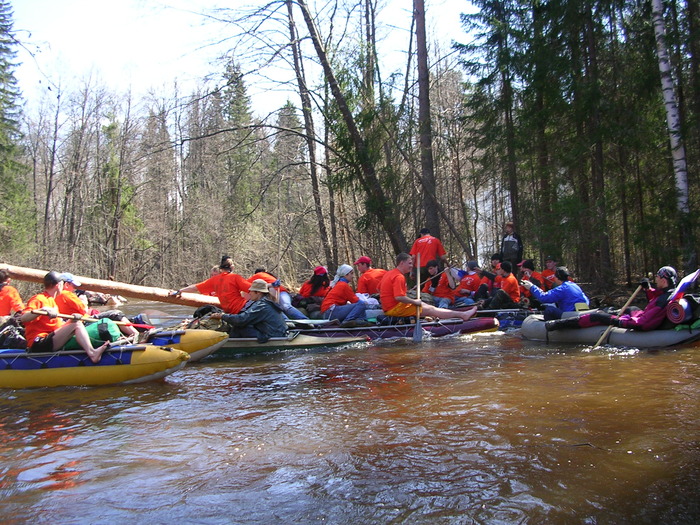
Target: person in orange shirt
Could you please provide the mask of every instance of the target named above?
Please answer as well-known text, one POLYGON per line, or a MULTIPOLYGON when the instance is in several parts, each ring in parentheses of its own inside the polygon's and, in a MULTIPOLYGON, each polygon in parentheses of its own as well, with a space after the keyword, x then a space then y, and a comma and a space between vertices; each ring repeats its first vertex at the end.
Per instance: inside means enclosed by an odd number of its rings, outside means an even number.
POLYGON ((0 316, 7 316, 21 312, 24 308, 24 304, 17 289, 9 284, 11 279, 9 273, 6 269, 0 269, 0 316))
POLYGON ((366 318, 366 306, 364 302, 360 300, 353 290, 349 282, 353 270, 350 265, 344 264, 339 267, 333 280, 330 284, 330 288, 321 305, 321 310, 324 319, 334 319, 342 322, 340 326, 344 328, 364 326, 370 326, 366 318))
POLYGON ((372 295, 379 295, 379 287, 382 279, 387 272, 387 270, 378 268, 371 268, 371 259, 366 256, 360 256, 354 264, 357 268, 360 274, 357 287, 357 292, 372 295))
POLYGON ((422 283, 429 278, 427 267, 427 262, 433 260, 438 260, 441 268, 447 263, 446 252, 442 243, 439 239, 431 235, 429 228, 424 228, 420 230, 420 236, 413 244, 409 254, 412 255, 414 268, 416 263, 416 256, 420 253, 421 268, 419 270, 422 283))
POLYGON ((326 267, 322 266, 317 266, 314 270, 313 276, 301 286, 298 295, 305 299, 316 298, 322 299, 329 292, 330 279, 329 279, 326 267))
POLYGON ((231 258, 225 255, 222 259, 220 266, 221 272, 200 283, 189 285, 171 293, 171 295, 178 296, 185 292, 191 292, 209 295, 213 292, 219 300, 222 308, 225 313, 235 314, 240 312, 247 300, 247 295, 250 288, 250 282, 245 279, 241 276, 232 272, 232 263, 231 258), (246 293, 246 297, 242 296, 246 293))
POLYGON ((277 300, 283 311, 286 316, 291 319, 307 319, 309 318, 292 305, 292 299, 286 288, 282 286, 280 280, 275 276, 266 271, 262 268, 258 268, 254 274, 248 280, 251 282, 257 279, 262 279, 270 285, 276 290, 277 300))
MULTIPOLYGON (((518 265, 523 281, 528 281, 542 289, 544 289, 544 278, 540 272, 535 271, 533 260, 528 259, 521 261, 518 265)), ((522 295, 533 301, 539 303, 536 299, 532 298, 532 295, 529 290, 529 287, 521 286, 520 290, 522 295)))
POLYGON ((548 255, 545 259, 545 268, 542 273, 543 281, 542 283, 544 291, 552 289, 555 285, 555 273, 558 266, 558 262, 554 256, 548 255))
POLYGON ((437 260, 431 260, 427 265, 429 277, 426 281, 423 287, 422 292, 429 294, 434 298, 435 306, 447 309, 454 305, 454 301, 457 284, 449 268, 438 276, 438 269, 439 265, 437 260))
POLYGON ((501 276, 497 274, 497 270, 502 260, 500 253, 495 253, 491 256, 491 260, 490 262, 493 272, 490 272, 485 269, 481 271, 481 281, 478 290, 474 293, 474 301, 485 300, 492 296, 500 286, 501 276))
POLYGON ((83 323, 76 319, 65 322, 57 316, 59 312, 55 299, 62 290, 63 282, 60 275, 53 271, 46 274, 43 279, 44 291, 35 295, 29 299, 20 319, 25 327, 25 335, 27 342, 28 352, 52 352, 60 349, 75 335, 76 340, 94 364, 99 362, 102 354, 110 345, 109 341, 97 348, 93 347, 89 336, 83 323), (33 311, 40 311, 45 312, 40 314, 33 311))
POLYGON ((500 287, 491 298, 487 299, 483 305, 485 309, 507 309, 520 307, 520 286, 517 279, 512 272, 512 265, 509 261, 504 261, 498 266, 497 273, 501 276, 500 287))
POLYGON ((459 318, 466 321, 475 315, 478 308, 474 307, 464 312, 444 309, 423 303, 420 299, 413 299, 407 296, 407 289, 406 274, 410 273, 413 268, 413 260, 410 254, 401 253, 396 256, 396 267, 387 272, 380 285, 380 300, 383 311, 387 316, 402 317, 408 317, 415 316, 420 310, 420 314, 444 319, 451 318, 459 318))
MULTIPOLYGON (((88 316, 88 308, 86 304, 76 292, 82 284, 72 273, 64 273, 60 275, 63 282, 63 289, 55 299, 60 313, 67 315, 79 314, 82 316, 88 316)), ((93 316, 97 319, 107 318, 113 321, 124 323, 128 323, 129 319, 119 310, 109 310, 93 316)), ((130 337, 135 341, 139 333, 137 329, 132 326, 124 324, 120 324, 119 329, 126 337, 130 337)))

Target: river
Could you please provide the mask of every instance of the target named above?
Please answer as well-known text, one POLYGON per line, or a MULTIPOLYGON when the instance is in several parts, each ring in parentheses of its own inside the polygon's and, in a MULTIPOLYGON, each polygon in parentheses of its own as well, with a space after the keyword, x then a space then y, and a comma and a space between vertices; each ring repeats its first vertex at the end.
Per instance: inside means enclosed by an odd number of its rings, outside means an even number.
POLYGON ((385 342, 335 349, 291 352, 224 360, 213 358, 189 366, 162 381, 128 386, 0 391, 0 523, 320 523, 343 524, 398 523, 462 524, 483 523, 697 523, 700 519, 700 350, 692 347, 658 351, 596 350, 581 346, 556 347, 523 342, 512 331, 430 340, 418 345, 410 341, 385 342))

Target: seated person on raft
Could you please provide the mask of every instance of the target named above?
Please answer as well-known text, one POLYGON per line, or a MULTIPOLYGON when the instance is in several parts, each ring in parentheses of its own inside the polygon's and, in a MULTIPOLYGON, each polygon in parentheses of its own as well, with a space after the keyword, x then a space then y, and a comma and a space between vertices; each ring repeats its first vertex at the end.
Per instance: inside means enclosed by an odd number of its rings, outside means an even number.
POLYGON ((495 290, 490 298, 484 301, 483 306, 486 309, 512 309, 520 307, 520 287, 516 277, 512 274, 512 264, 508 261, 504 261, 496 267, 496 272, 500 280, 498 281, 499 285, 495 290))
POLYGON ((452 274, 450 267, 447 267, 443 272, 439 272, 439 262, 436 260, 432 260, 427 263, 428 277, 422 289, 423 293, 432 295, 435 306, 446 309, 455 306, 455 298, 457 283, 452 274))
POLYGON ((257 279, 261 279, 271 285, 274 289, 272 292, 277 295, 277 301, 281 307, 285 315, 290 319, 295 319, 299 320, 309 318, 292 305, 292 299, 286 288, 281 285, 281 281, 275 276, 267 271, 263 268, 258 268, 252 276, 248 278, 249 283, 257 279))
POLYGON ((251 338, 256 338, 258 342, 263 343, 274 337, 285 337, 287 333, 287 325, 281 307, 272 301, 269 295, 268 283, 262 279, 255 279, 250 285, 249 293, 251 301, 239 314, 212 313, 210 319, 219 319, 229 326, 228 332, 230 337, 251 338))
POLYGON ((81 314, 75 314, 77 318, 64 323, 58 316, 59 312, 55 299, 64 286, 60 276, 56 271, 51 271, 44 276, 44 291, 35 295, 29 299, 20 319, 25 327, 25 335, 27 340, 28 352, 54 352, 65 346, 74 334, 81 348, 85 351, 92 362, 96 363, 100 361, 102 353, 111 346, 108 342, 97 348, 93 347, 89 336, 83 323, 79 319, 81 314))
POLYGON ((666 309, 667 305, 676 285, 677 275, 675 269, 669 266, 664 266, 657 271, 655 278, 656 288, 651 288, 649 281, 642 281, 642 285, 645 289, 648 301, 647 306, 642 310, 636 307, 629 308, 626 312, 620 312, 617 316, 604 312, 595 312, 577 317, 546 321, 545 326, 548 331, 571 328, 583 328, 600 325, 604 325, 646 331, 653 330, 661 326, 666 318, 666 309))
POLYGON ((444 309, 423 303, 420 299, 413 299, 407 296, 407 288, 406 275, 410 273, 413 267, 413 261, 411 255, 404 253, 399 253, 396 258, 396 267, 388 272, 383 279, 380 288, 380 301, 384 312, 387 316, 398 317, 411 317, 416 315, 419 307, 421 314, 441 319, 458 318, 466 321, 475 315, 477 310, 476 306, 466 311, 456 311, 444 309))
POLYGON ((330 284, 330 289, 323 301, 321 307, 324 319, 342 321, 341 327, 348 328, 366 326, 370 324, 366 318, 366 303, 360 299, 354 291, 349 281, 353 272, 353 268, 350 265, 344 264, 339 267, 333 280, 330 284))
POLYGON ((576 303, 582 303, 589 304, 589 300, 581 288, 574 282, 569 280, 569 273, 567 267, 561 266, 556 268, 554 276, 554 288, 548 291, 544 291, 538 286, 532 282, 525 280, 521 281, 522 286, 528 290, 532 295, 536 299, 541 303, 546 305, 544 311, 544 319, 549 320, 560 319, 563 312, 572 312, 576 311, 576 303))

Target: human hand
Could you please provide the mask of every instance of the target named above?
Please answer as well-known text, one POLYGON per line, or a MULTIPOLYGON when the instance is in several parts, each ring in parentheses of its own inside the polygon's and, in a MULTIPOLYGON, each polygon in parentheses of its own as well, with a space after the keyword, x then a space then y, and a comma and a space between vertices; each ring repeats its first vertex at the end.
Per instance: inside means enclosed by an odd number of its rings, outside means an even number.
POLYGON ((81 320, 83 318, 82 314, 77 313, 73 313, 75 314, 72 314, 72 319, 75 320, 81 320))
POLYGON ((435 287, 429 287, 429 291, 431 294, 434 293, 435 289, 435 287))
POLYGON ((271 286, 275 288, 279 288, 281 285, 281 281, 278 279, 271 283, 271 286))
POLYGON ((648 278, 644 278, 640 281, 639 285, 644 289, 647 290, 651 288, 651 283, 649 279, 648 278))
POLYGON ((210 314, 210 319, 219 320, 221 319, 223 314, 221 312, 218 312, 210 314))
POLYGON ((170 296, 179 297, 182 295, 182 291, 180 290, 176 290, 178 291, 171 291, 169 294, 170 296))
POLYGON ((525 280, 523 281, 521 281, 521 285, 527 290, 529 291, 532 288, 533 284, 532 282, 525 280))

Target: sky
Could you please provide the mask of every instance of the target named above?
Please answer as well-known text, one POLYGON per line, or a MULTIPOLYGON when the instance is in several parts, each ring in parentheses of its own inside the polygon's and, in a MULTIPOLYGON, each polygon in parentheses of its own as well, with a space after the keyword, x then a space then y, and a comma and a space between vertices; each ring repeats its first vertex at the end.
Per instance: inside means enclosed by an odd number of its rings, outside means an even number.
MULTIPOLYGON (((222 70, 215 60, 229 44, 220 42, 230 35, 231 28, 208 20, 199 13, 216 6, 249 5, 259 0, 69 0, 10 0, 14 11, 14 28, 25 47, 18 49, 18 66, 16 73, 24 98, 30 102, 40 97, 50 84, 64 89, 81 84, 89 77, 103 81, 109 88, 118 92, 130 91, 137 96, 145 95, 149 89, 159 90, 171 88, 176 79, 181 93, 190 93, 205 76, 222 70)), ((464 41, 464 33, 459 24, 459 14, 469 9, 469 0, 425 0, 428 29, 447 48, 452 40, 464 41)), ((386 54, 406 52, 405 28, 410 26, 412 0, 381 0, 380 4, 386 6, 380 18, 395 25, 385 43, 386 54)), ((249 82, 248 87, 255 111, 260 114, 272 104, 284 105, 286 94, 275 93, 263 82, 249 82)))

